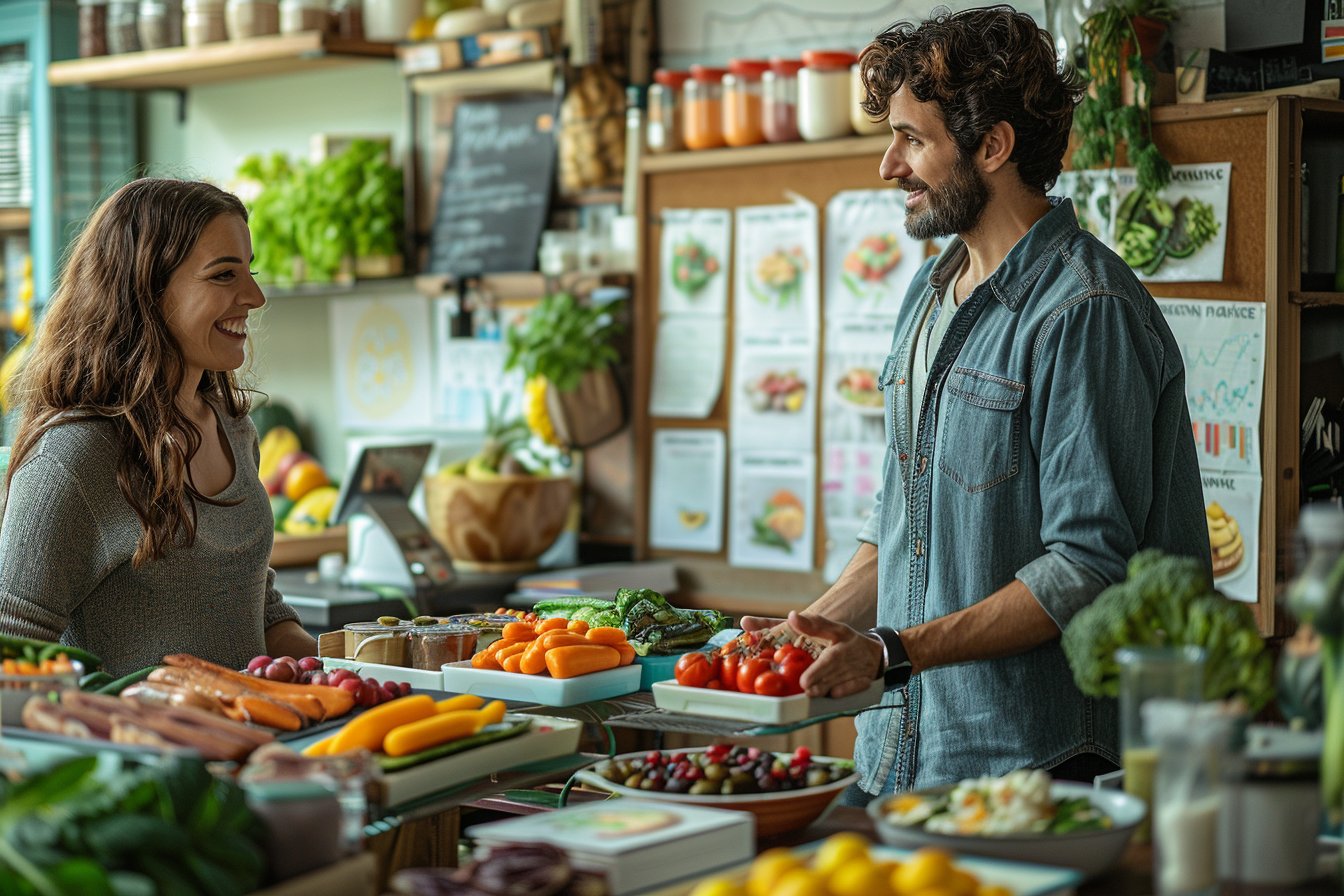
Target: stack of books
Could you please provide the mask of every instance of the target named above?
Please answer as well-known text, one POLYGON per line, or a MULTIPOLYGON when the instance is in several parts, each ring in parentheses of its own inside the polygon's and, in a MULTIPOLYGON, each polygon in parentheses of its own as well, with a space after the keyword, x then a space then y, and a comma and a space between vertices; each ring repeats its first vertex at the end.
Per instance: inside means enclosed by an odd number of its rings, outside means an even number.
POLYGON ((532 600, 565 595, 582 595, 607 598, 613 597, 619 588, 648 588, 666 595, 677 590, 676 565, 670 561, 595 564, 562 569, 545 570, 518 578, 514 596, 523 600, 532 600))

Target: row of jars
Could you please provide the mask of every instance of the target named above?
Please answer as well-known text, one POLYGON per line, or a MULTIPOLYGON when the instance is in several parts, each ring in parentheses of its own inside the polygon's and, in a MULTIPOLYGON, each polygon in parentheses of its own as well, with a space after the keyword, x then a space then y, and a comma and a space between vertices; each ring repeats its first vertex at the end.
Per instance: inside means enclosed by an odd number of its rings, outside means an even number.
POLYGON ((870 121, 860 106, 863 90, 856 54, 844 51, 803 51, 801 59, 733 59, 726 69, 692 65, 689 71, 657 70, 648 91, 646 137, 649 152, 665 152, 685 149, 696 150, 767 143, 824 140, 850 135, 883 133, 886 123, 870 121))
MULTIPOLYGON (((90 57, 182 46, 193 47, 212 42, 327 29, 336 13, 328 0, 79 0, 79 56, 90 57)), ((359 1, 337 0, 338 5, 350 7, 357 19, 359 1)), ((344 37, 345 27, 344 20, 338 17, 336 24, 344 37)))

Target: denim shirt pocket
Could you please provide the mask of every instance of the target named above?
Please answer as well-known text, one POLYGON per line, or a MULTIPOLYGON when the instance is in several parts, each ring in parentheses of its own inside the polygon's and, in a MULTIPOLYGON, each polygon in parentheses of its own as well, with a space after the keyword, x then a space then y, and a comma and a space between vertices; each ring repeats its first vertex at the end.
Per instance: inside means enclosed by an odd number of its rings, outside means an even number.
POLYGON ((1019 472, 1020 462, 1022 418, 1021 405, 1026 390, 1023 383, 982 371, 959 367, 949 373, 940 415, 939 428, 943 434, 939 446, 939 469, 968 493, 977 493, 1007 481, 1019 472))

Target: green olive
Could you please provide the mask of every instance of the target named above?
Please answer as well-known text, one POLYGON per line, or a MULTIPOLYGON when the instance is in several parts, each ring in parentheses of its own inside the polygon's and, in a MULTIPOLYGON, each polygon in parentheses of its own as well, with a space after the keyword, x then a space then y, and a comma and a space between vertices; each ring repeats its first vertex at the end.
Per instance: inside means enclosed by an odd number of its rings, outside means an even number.
POLYGON ((436 617, 424 615, 416 616, 412 621, 413 624, 418 626, 427 625, 432 625, 437 624, 438 621, 436 617))
POLYGON ((386 626, 395 626, 400 623, 400 619, 396 616, 384 615, 386 616, 381 616, 376 620, 378 624, 386 626))

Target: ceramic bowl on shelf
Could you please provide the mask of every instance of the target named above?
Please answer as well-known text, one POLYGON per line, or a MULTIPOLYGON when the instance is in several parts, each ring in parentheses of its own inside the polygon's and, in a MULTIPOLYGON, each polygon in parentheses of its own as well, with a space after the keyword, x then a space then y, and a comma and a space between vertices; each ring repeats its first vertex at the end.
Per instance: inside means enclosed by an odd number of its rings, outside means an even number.
MULTIPOLYGON (((601 762, 575 773, 575 779, 583 783, 615 794, 649 800, 750 812, 755 816, 756 837, 763 838, 803 829, 821 817, 831 806, 843 790, 858 778, 848 760, 819 756, 811 759, 818 764, 843 763, 849 772, 825 784, 789 790, 734 794, 702 794, 680 793, 630 787, 610 780, 594 770, 601 762)), ((647 756, 645 751, 612 756, 607 762, 639 762, 647 756)), ((665 752, 674 753, 697 754, 703 752, 703 747, 665 752)), ((775 754, 787 761, 789 753, 775 754)))
POLYGON ((1143 800, 1119 790, 1100 789, 1081 783, 1054 781, 1049 791, 1055 800, 1084 797, 1112 820, 1112 827, 1099 830, 1083 830, 1065 833, 947 834, 932 832, 919 825, 898 825, 888 819, 892 803, 910 796, 906 794, 874 798, 866 807, 881 840, 889 845, 910 850, 926 847, 937 847, 959 855, 975 855, 1076 869, 1088 877, 1094 877, 1109 868, 1120 858, 1134 831, 1146 816, 1147 807, 1143 800))

